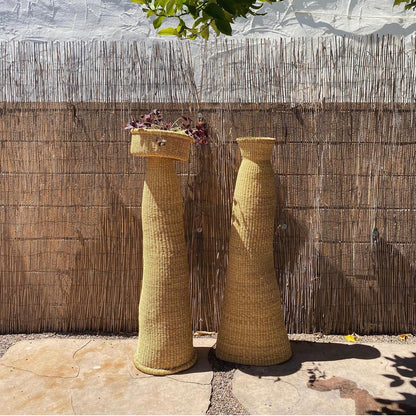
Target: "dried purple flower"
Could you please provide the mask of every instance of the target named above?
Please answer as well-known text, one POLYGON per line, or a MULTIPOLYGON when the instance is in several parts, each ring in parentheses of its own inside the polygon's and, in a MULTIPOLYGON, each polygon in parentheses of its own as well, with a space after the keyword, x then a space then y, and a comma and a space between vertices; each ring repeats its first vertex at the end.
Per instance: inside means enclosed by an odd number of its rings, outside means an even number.
MULTIPOLYGON (((173 123, 171 122, 165 122, 160 111, 155 109, 149 113, 140 115, 140 120, 136 120, 134 119, 126 125, 125 129, 142 128, 149 128, 163 130, 169 130, 173 131, 178 130, 184 130, 186 134, 194 138, 196 145, 208 144, 208 130, 206 122, 202 119, 202 115, 199 113, 199 120, 193 128, 192 125, 192 118, 183 115, 173 123), (176 127, 179 121, 182 122, 180 127, 176 127)), ((165 145, 166 140, 157 144, 161 146, 165 145)))

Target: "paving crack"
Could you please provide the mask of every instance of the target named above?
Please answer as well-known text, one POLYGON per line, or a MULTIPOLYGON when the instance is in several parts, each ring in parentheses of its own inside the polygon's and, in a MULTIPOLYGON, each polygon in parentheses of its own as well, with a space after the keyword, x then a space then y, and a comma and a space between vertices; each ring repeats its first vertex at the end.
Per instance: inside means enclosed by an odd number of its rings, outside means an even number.
MULTIPOLYGON (((36 376, 48 378, 65 379, 74 379, 78 377, 80 373, 80 368, 81 367, 77 366, 77 371, 76 375, 72 376, 47 375, 38 373, 35 371, 30 370, 17 366, 6 364, 0 363, 0 366, 7 368, 13 369, 14 370, 18 370, 36 375, 36 376)), ((75 355, 81 350, 87 346, 92 340, 89 340, 85 343, 73 353, 72 358, 75 359, 75 355)))
POLYGON ((294 388, 296 391, 298 398, 298 400, 289 408, 292 409, 292 408, 296 409, 298 404, 300 403, 301 399, 301 395, 297 386, 296 385, 280 379, 280 380, 277 381, 280 382, 290 386, 294 388))
POLYGON ((171 376, 167 376, 166 378, 167 378, 174 381, 182 383, 189 384, 199 385, 206 386, 210 384, 208 383, 202 383, 190 381, 182 380, 176 378, 171 376))
POLYGON ((12 370, 17 370, 33 374, 37 376, 46 378, 67 379, 74 379, 78 377, 80 372, 80 368, 78 366, 77 369, 77 374, 74 376, 69 376, 49 375, 41 374, 31 370, 26 369, 16 366, 0 363, 0 366, 7 368, 14 369, 12 370))
POLYGON ((84 348, 90 343, 92 342, 92 340, 88 340, 88 341, 74 352, 72 358, 75 359, 75 355, 84 348))
POLYGON ((74 407, 73 402, 73 397, 71 393, 71 395, 70 402, 72 410, 72 414, 75 415, 77 414, 74 407))
POLYGON ((213 369, 213 376, 211 382, 211 391, 210 402, 206 414, 209 415, 226 415, 230 414, 235 415, 248 415, 249 413, 235 397, 232 391, 232 382, 237 366, 234 364, 223 361, 216 358, 213 349, 210 349, 208 357, 213 369))

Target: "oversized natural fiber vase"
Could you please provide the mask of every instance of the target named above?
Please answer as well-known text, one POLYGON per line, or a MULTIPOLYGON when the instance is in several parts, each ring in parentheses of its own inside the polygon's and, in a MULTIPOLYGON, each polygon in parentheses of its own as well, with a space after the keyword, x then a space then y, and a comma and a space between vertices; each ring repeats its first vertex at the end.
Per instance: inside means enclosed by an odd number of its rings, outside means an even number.
POLYGON ((273 239, 276 204, 275 184, 270 159, 275 139, 258 137, 237 138, 243 159, 237 176, 232 209, 232 224, 230 237, 229 258, 219 330, 215 355, 222 360, 243 364, 263 366, 277 364, 288 360, 291 356, 291 350, 285 326, 281 304, 281 300, 274 267, 273 239))
POLYGON ((156 375, 172 374, 190 368, 196 361, 196 351, 193 346, 191 317, 188 261, 184 233, 182 198, 173 160, 188 160, 192 139, 186 134, 156 130, 132 129, 131 154, 148 158, 142 198, 143 266, 143 276, 139 307, 139 330, 137 350, 134 359, 135 367, 146 373, 156 375))

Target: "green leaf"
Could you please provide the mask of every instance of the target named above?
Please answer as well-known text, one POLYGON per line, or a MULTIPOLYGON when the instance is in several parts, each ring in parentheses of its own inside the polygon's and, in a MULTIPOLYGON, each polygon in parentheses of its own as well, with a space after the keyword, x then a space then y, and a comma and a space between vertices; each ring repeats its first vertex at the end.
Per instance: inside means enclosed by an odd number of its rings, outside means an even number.
POLYGON ((211 26, 215 32, 217 36, 219 36, 221 32, 219 30, 216 25, 214 20, 213 19, 210 23, 211 26))
POLYGON ((196 6, 192 4, 188 3, 186 5, 189 11, 189 12, 194 18, 198 16, 198 12, 196 6))
POLYGON ((145 0, 130 0, 134 3, 145 4, 145 0))
POLYGON ((205 19, 201 17, 201 18, 196 19, 193 24, 192 28, 194 28, 194 29, 198 27, 201 23, 206 22, 206 19, 205 19))
POLYGON ((226 11, 232 14, 235 14, 237 10, 236 3, 235 1, 231 0, 217 0, 218 5, 224 9, 226 11))
POLYGON ((166 5, 168 1, 169 0, 158 0, 154 2, 156 3, 155 6, 158 7, 164 8, 166 5))
POLYGON ((232 34, 232 29, 230 24, 228 21, 219 19, 215 19, 215 24, 218 30, 223 34, 231 36, 232 34))
POLYGON ((174 7, 176 2, 175 0, 172 0, 168 1, 168 2, 166 6, 166 13, 168 14, 172 14, 174 10, 174 7))
POLYGON ((163 21, 165 18, 165 16, 158 16, 153 22, 153 27, 156 29, 158 29, 161 25, 163 21))
POLYGON ((205 26, 201 29, 200 34, 203 39, 208 40, 209 38, 209 26, 207 25, 205 26))
POLYGON ((416 1, 412 0, 395 0, 394 2, 394 6, 397 6, 403 3, 405 3, 404 9, 407 10, 411 9, 411 8, 415 9, 416 7, 416 1))
POLYGON ((226 18, 223 10, 215 3, 208 3, 204 9, 204 12, 209 16, 215 19, 216 20, 225 20, 226 18))
POLYGON ((180 17, 179 19, 179 24, 176 29, 178 33, 178 34, 182 34, 186 29, 187 28, 185 23, 180 17))
POLYGON ((178 36, 178 33, 176 29, 171 27, 163 29, 162 29, 157 32, 160 35, 167 35, 178 36))

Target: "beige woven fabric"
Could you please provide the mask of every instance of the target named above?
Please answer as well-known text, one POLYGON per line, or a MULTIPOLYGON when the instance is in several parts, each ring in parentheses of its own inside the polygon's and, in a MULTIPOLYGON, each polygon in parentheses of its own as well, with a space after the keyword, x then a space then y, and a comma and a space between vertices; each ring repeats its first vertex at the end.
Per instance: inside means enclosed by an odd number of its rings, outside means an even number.
MULTIPOLYGON (((145 178, 142 201, 143 259, 143 276, 139 310, 139 331, 137 351, 134 357, 134 362, 137 368, 146 373, 157 375, 173 374, 191 367, 196 361, 196 351, 193 347, 190 301, 189 272, 183 222, 183 204, 174 162, 171 158, 149 157, 145 178)), ((190 142, 187 143, 189 153, 190 142)))
POLYGON ((154 129, 132 129, 131 132, 132 135, 130 149, 131 154, 138 156, 146 156, 166 158, 185 161, 189 159, 190 145, 194 140, 183 132, 170 131, 154 129))
POLYGON ((232 225, 230 239, 229 258, 222 310, 216 350, 217 357, 223 360, 250 365, 271 365, 280 363, 289 359, 291 355, 290 345, 285 327, 281 305, 281 299, 274 268, 273 239, 276 204, 275 186, 270 159, 275 140, 271 138, 252 138, 237 139, 243 159, 238 174, 235 188, 232 213, 232 225))

